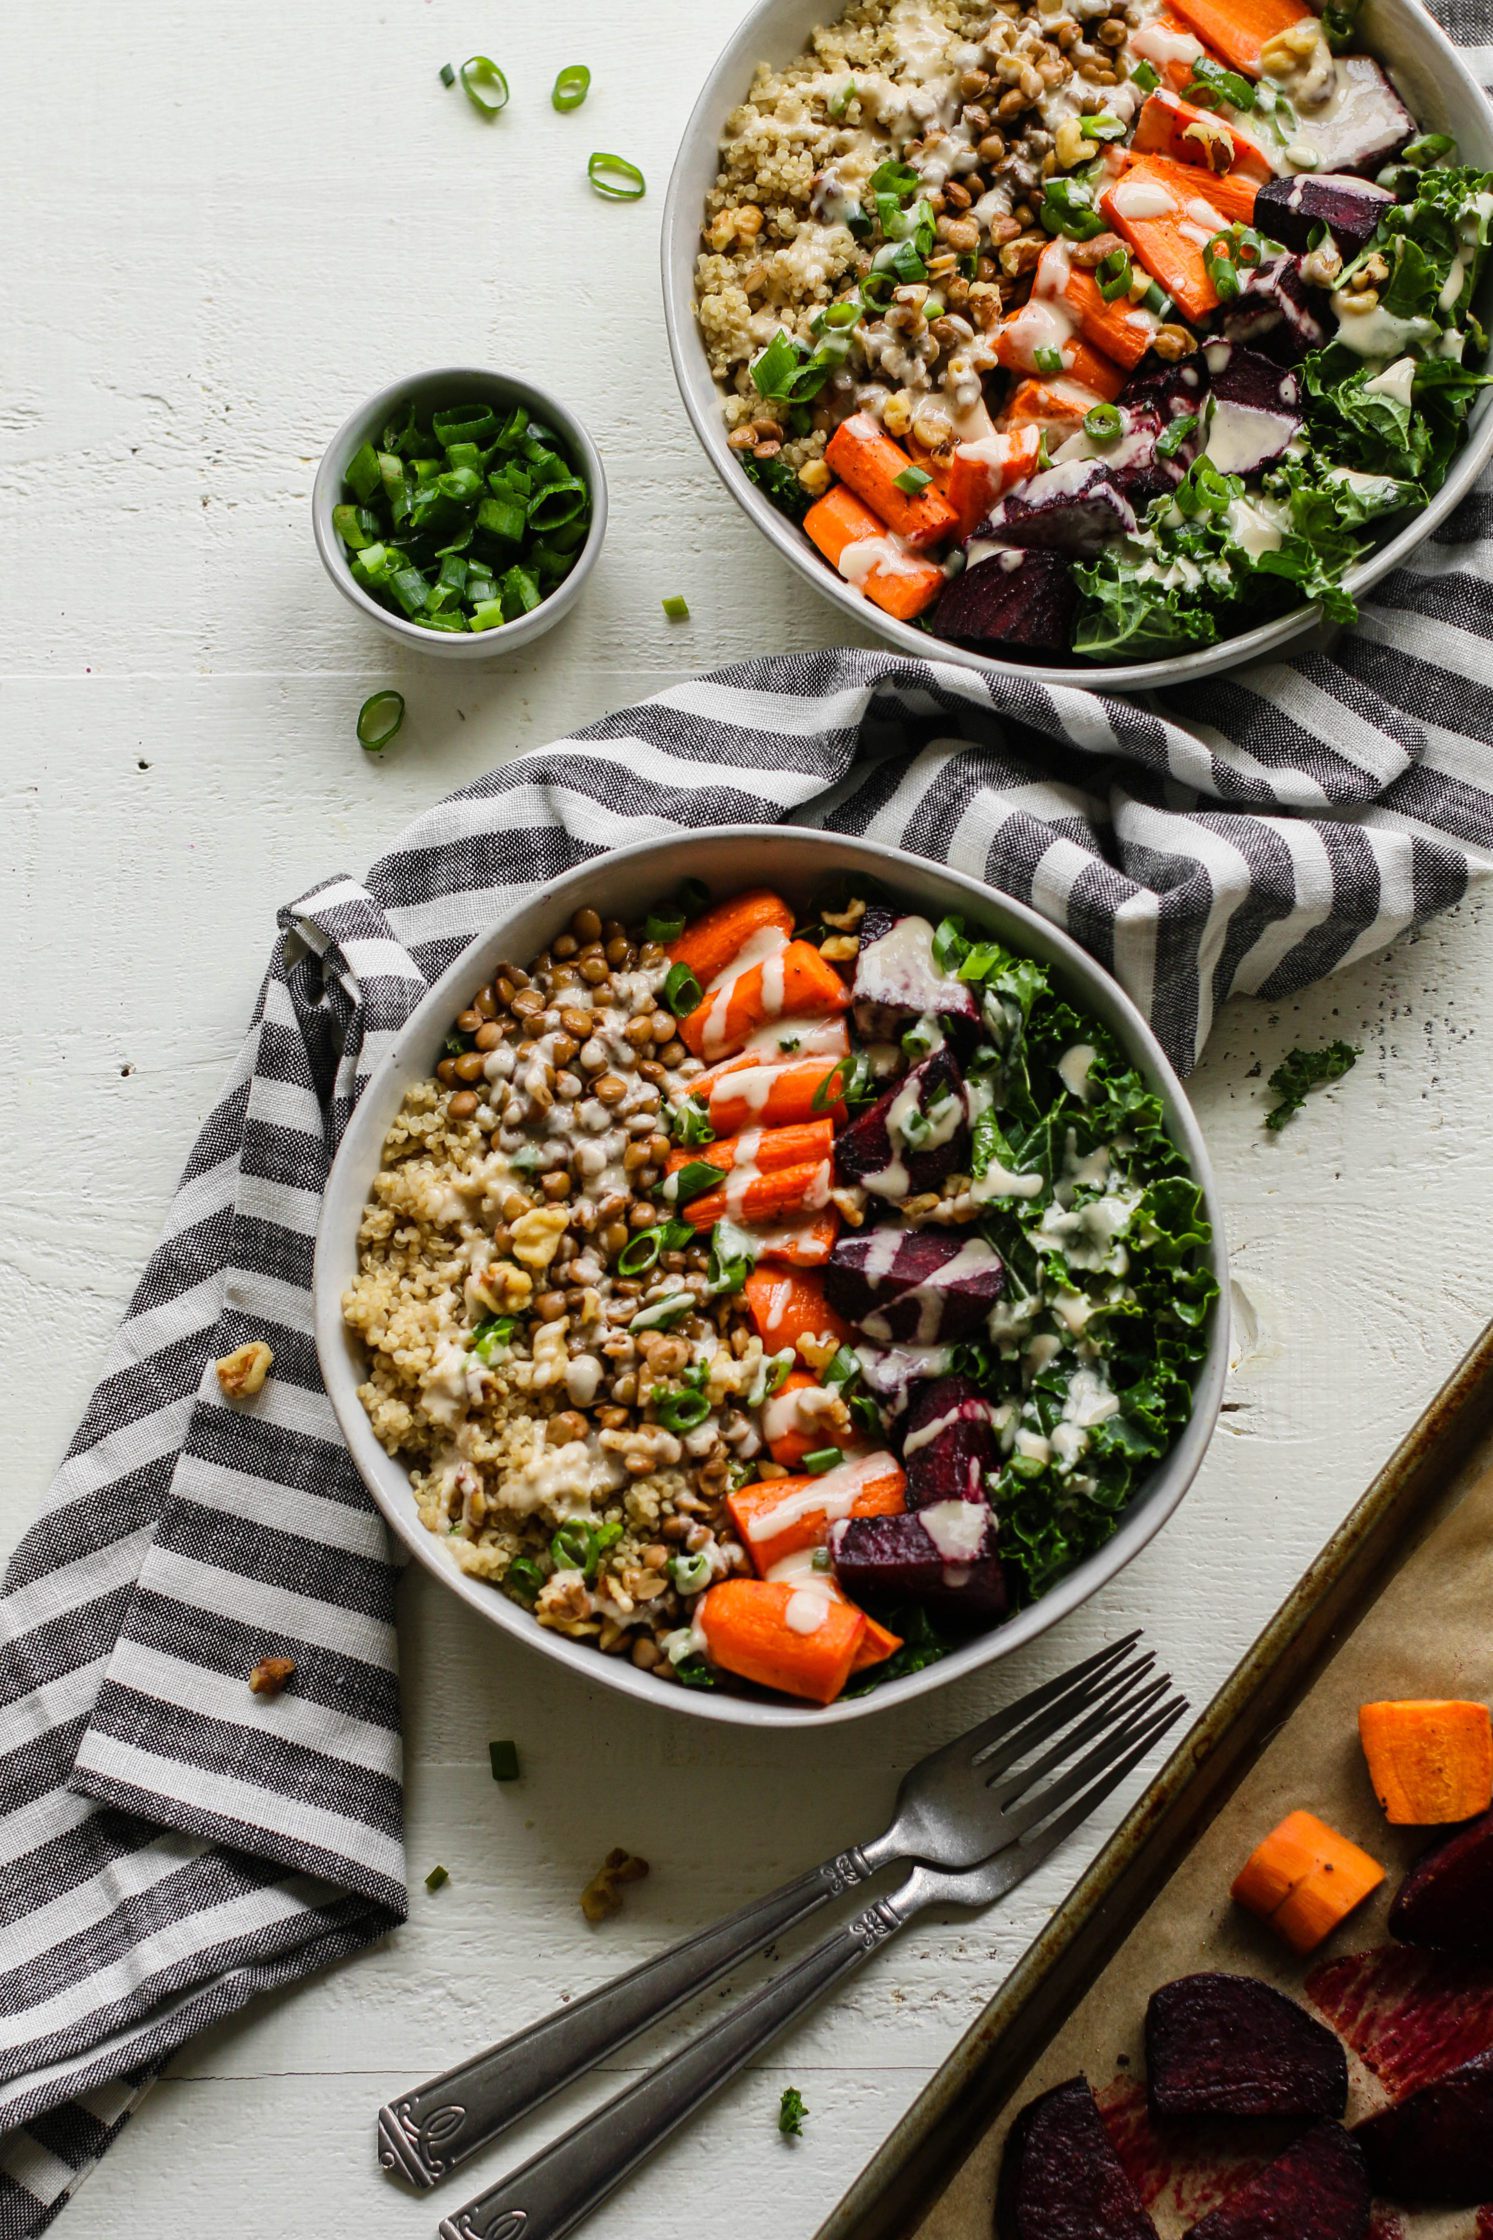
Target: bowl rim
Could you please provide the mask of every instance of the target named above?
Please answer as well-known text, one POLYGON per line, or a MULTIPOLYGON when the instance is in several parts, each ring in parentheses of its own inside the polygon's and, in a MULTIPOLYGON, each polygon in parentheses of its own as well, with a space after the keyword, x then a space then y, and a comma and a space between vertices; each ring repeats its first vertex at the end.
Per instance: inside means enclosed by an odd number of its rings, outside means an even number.
MULTIPOLYGON (((922 662, 944 662, 1013 682, 1099 693, 1136 694, 1186 683, 1280 655, 1308 635, 1328 644, 1341 626, 1328 625, 1318 605, 1308 605, 1208 647, 1143 663, 1079 667, 1008 661, 938 638, 885 614, 840 577, 747 478, 728 451, 717 386, 706 363, 694 310, 693 274, 700 213, 690 206, 689 160, 702 136, 718 146, 723 117, 743 98, 760 45, 761 27, 785 5, 785 0, 756 0, 714 62, 688 117, 674 160, 662 210, 660 257, 665 328, 675 379, 690 422, 716 473, 736 503, 805 579, 857 624, 922 662), (691 246, 686 261, 678 252, 681 231, 691 246), (738 89, 731 100, 722 99, 732 82, 738 89)), ((1399 532, 1344 576, 1344 588, 1360 598, 1420 546, 1465 496, 1493 457, 1493 402, 1486 402, 1440 491, 1399 532)), ((1483 118, 1489 136, 1488 165, 1493 169, 1493 99, 1419 0, 1379 0, 1379 6, 1409 15, 1434 51, 1434 78, 1450 75, 1483 118)), ((824 0, 824 19, 836 20, 850 0, 824 0)))
POLYGON ((574 605, 600 553, 607 525, 608 491, 602 456, 584 423, 558 396, 521 377, 488 367, 455 365, 432 367, 398 379, 373 392, 342 421, 324 449, 313 480, 311 499, 313 537, 326 574, 350 605, 406 645, 441 658, 481 661, 509 652, 543 634, 574 605), (371 428, 384 424, 407 398, 439 388, 457 387, 466 382, 526 407, 532 416, 553 422, 580 462, 591 496, 591 523, 574 565, 560 585, 531 612, 490 632, 460 634, 429 631, 384 607, 356 583, 332 523, 332 508, 339 503, 346 465, 371 428))
POLYGON ((363 1088, 328 1177, 317 1228, 312 1277, 313 1334, 326 1391, 357 1470, 393 1533, 420 1563, 491 1623, 585 1679, 681 1715, 732 1726, 815 1731, 909 1703, 1006 1656, 1054 1626, 1113 1579, 1162 1530, 1193 1482, 1219 1418, 1229 1355, 1228 1259, 1222 1210, 1207 1150, 1191 1106, 1151 1027, 1122 987, 1062 929, 1026 905, 951 867, 882 843, 805 827, 767 825, 731 826, 657 836, 593 857, 504 909, 445 968, 393 1039, 363 1088), (827 870, 849 850, 860 867, 880 866, 892 886, 936 878, 1036 955, 1050 959, 1106 1017, 1164 1100, 1169 1125, 1201 1189, 1214 1236, 1208 1262, 1219 1284, 1206 1352, 1196 1375, 1192 1416, 1110 1539, 1037 1601, 928 1667, 867 1695, 824 1706, 774 1702, 661 1685, 626 1660, 600 1657, 594 1649, 541 1627, 492 1585, 461 1572, 417 1516, 405 1470, 379 1445, 357 1393, 358 1375, 342 1317, 339 1281, 330 1266, 331 1234, 359 1221, 384 1140, 372 1117, 390 1076, 402 1077, 466 995, 476 951, 500 955, 509 927, 540 901, 551 901, 559 923, 600 869, 631 865, 644 875, 666 865, 670 882, 685 874, 702 842, 762 846, 788 837, 825 848, 827 870))

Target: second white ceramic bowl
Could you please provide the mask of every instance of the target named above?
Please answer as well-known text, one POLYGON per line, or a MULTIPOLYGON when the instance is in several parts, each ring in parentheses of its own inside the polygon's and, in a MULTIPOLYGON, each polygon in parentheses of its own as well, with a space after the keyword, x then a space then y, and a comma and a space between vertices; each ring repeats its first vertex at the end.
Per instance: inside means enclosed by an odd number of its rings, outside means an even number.
POLYGON ((1204 1144, 1183 1091, 1146 1022, 1118 985, 1068 936, 1030 910, 954 870, 873 843, 802 828, 742 827, 644 842, 588 862, 502 915, 453 962, 417 1008, 363 1091, 331 1171, 317 1237, 313 1288, 315 1340, 328 1394, 358 1470, 394 1532, 413 1555, 486 1620, 593 1682, 678 1715, 760 1728, 816 1727, 866 1717, 947 1684, 1010 1653, 1059 1621, 1123 1569, 1174 1512, 1195 1475, 1217 1421, 1228 1363, 1227 1274, 1221 1212, 1204 1144), (461 1573, 443 1542, 421 1525, 405 1471, 377 1442, 356 1390, 364 1374, 360 1348, 344 1324, 340 1302, 356 1271, 358 1230, 388 1131, 410 1086, 431 1073, 452 1020, 505 956, 521 960, 538 953, 583 905, 631 923, 693 876, 719 894, 768 883, 798 904, 845 871, 873 878, 899 899, 936 921, 952 910, 1050 965, 1075 1002, 1104 1022, 1163 1099, 1169 1127, 1203 1191, 1213 1234, 1211 1265, 1221 1288, 1196 1386, 1193 1419, 1129 1505, 1114 1536, 1035 1603, 928 1668, 862 1696, 821 1708, 660 1684, 630 1664, 546 1629, 500 1591, 461 1573))
MULTIPOLYGON (((748 478, 729 448, 720 392, 711 374, 694 313, 694 271, 707 192, 716 179, 726 116, 745 99, 756 63, 786 64, 802 51, 815 27, 838 18, 845 0, 763 0, 747 15, 708 77, 685 131, 665 199, 661 243, 665 318, 676 377, 695 432, 731 495, 783 556, 854 624, 876 633, 903 653, 1045 684, 1134 693, 1189 681, 1284 652, 1324 626, 1317 607, 1306 607, 1194 653, 1142 663, 1045 665, 1003 661, 947 642, 886 615, 844 581, 748 478)), ((1444 33, 1417 0, 1365 0, 1360 22, 1363 45, 1387 64, 1421 127, 1453 134, 1463 163, 1493 169, 1493 107, 1444 33)), ((1344 579, 1348 590, 1359 599, 1422 542, 1464 497, 1493 454, 1493 389, 1483 390, 1471 414, 1469 435, 1444 485, 1431 502, 1344 579)), ((1493 294, 1492 272, 1485 283, 1483 318, 1493 294)))

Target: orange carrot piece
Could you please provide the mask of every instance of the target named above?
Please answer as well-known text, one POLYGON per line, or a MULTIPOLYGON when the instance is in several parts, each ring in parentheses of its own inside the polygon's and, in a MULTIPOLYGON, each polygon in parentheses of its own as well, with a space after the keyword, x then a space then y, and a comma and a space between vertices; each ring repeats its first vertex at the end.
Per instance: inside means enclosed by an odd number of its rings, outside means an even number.
POLYGON ((827 1159, 832 1155, 834 1127, 828 1116, 782 1127, 750 1131, 744 1142, 735 1136, 720 1137, 713 1143, 698 1147, 678 1147, 669 1153, 665 1171, 672 1174, 689 1163, 710 1164, 727 1173, 734 1170, 745 1147, 750 1164, 763 1173, 827 1159))
POLYGON ((1013 429, 1028 425, 1063 436, 1073 433, 1080 427, 1086 414, 1101 399, 1075 385, 1026 379, 1016 385, 1007 403, 1004 416, 1006 426, 1013 429))
POLYGON ((946 494, 957 515, 957 536, 968 539, 1004 492, 1029 478, 1036 471, 1041 438, 1039 430, 1029 425, 957 448, 949 465, 946 494))
POLYGON ((770 1264, 784 1264, 796 1267, 820 1267, 829 1260, 839 1229, 839 1215, 833 1209, 808 1215, 796 1221, 789 1221, 757 1234, 757 1260, 770 1264))
POLYGON ((1169 0, 1169 5, 1190 29, 1233 68, 1255 79, 1262 75, 1262 51, 1274 37, 1294 24, 1309 20, 1312 11, 1299 0, 1169 0))
POLYGON ((696 1605, 696 1618, 712 1661, 728 1671, 757 1684, 825 1705, 832 1702, 842 1691, 854 1667, 868 1626, 864 1614, 826 1585, 822 1590, 788 1581, 729 1579, 709 1588, 696 1605), (818 1622, 806 1631, 789 1621, 789 1605, 799 1594, 818 1603, 818 1622))
POLYGON ((1450 1824, 1475 1817, 1493 1805, 1493 1720, 1485 1703, 1445 1699, 1376 1701, 1359 1707, 1359 1732, 1374 1790, 1391 1824, 1425 1826, 1450 1824))
POLYGON ((836 971, 809 942, 794 939, 776 955, 749 968, 737 978, 718 987, 679 1023, 679 1034, 693 1054, 717 1059, 739 1051, 757 1028, 778 1017, 828 1017, 847 1010, 850 1000, 848 989, 836 971))
POLYGON ((830 1445, 839 1446, 846 1457, 866 1451, 866 1439, 854 1430, 846 1433, 836 1427, 836 1419, 844 1420, 843 1402, 815 1376, 796 1368, 761 1409, 762 1430, 773 1460, 791 1471, 801 1464, 805 1455, 830 1445), (800 1398, 813 1393, 816 1399, 800 1398))
POLYGON ((905 1476, 893 1456, 884 1452, 854 1459, 821 1477, 793 1476, 747 1484, 728 1495, 727 1504, 739 1535, 759 1574, 764 1575, 788 1556, 826 1544, 830 1523, 844 1517, 895 1514, 905 1510, 905 1476))
POLYGON ((1170 88, 1183 93, 1194 79, 1197 59, 1214 59, 1197 36, 1169 7, 1163 6, 1145 29, 1138 45, 1130 50, 1150 62, 1170 88), (1159 39, 1148 38, 1145 33, 1159 34, 1159 39))
POLYGON ((1213 194, 1219 182, 1210 177, 1206 197, 1190 168, 1151 155, 1137 158, 1100 197, 1101 207, 1113 226, 1125 237, 1138 259, 1190 319, 1202 320, 1220 301, 1207 270, 1202 244, 1190 236, 1204 227, 1214 232, 1225 230, 1226 221, 1213 194))
MULTIPOLYGON (((1094 400, 1111 401, 1118 397, 1125 381, 1121 368, 1079 336, 1071 335, 1061 346, 1064 377, 1092 392, 1094 400)), ((996 335, 995 348, 998 361, 1010 371, 1034 372, 1034 348, 1023 329, 1027 306, 1009 315, 996 335)))
POLYGON ((802 1212, 817 1212, 827 1201, 832 1176, 827 1159, 818 1160, 753 1174, 740 1189, 727 1186, 695 1196, 682 1210, 684 1219, 703 1232, 725 1217, 747 1225, 780 1222, 802 1212))
POLYGON ((820 1097, 825 1082, 835 1073, 838 1057, 848 1054, 848 1032, 838 1019, 840 1050, 800 1061, 743 1054, 689 1083, 690 1095, 705 1095, 711 1124, 719 1135, 729 1135, 744 1127, 787 1125, 824 1116, 837 1126, 846 1118, 843 1100, 820 1097))
POLYGON ((882 1661, 902 1646, 902 1639, 894 1634, 867 1615, 866 1630, 852 1668, 854 1673, 882 1661))
POLYGON ((816 547, 847 581, 854 583, 868 599, 899 620, 911 620, 936 598, 945 580, 942 569, 897 549, 885 524, 844 485, 836 485, 807 512, 802 527, 816 547), (857 563, 842 567, 841 562, 856 546, 876 540, 885 547, 863 571, 857 563))
POLYGON ((1270 1924, 1298 1954, 1312 1951, 1385 1880, 1385 1870, 1365 1852, 1311 1813, 1298 1811, 1289 1814, 1256 1848, 1232 1884, 1232 1897, 1270 1924))
POLYGON ((798 1352, 805 1340, 818 1350, 832 1342, 836 1347, 852 1342, 851 1327, 830 1307, 819 1279, 814 1275, 770 1270, 759 1266, 747 1278, 743 1293, 765 1350, 775 1353, 791 1346, 798 1352))
POLYGON ((1131 146, 1136 154, 1156 153, 1216 175, 1236 171, 1262 182, 1273 174, 1267 159, 1255 142, 1221 117, 1199 108, 1168 89, 1159 89, 1148 97, 1141 108, 1131 146))
POLYGON ((666 951, 672 963, 686 964, 704 988, 719 974, 754 936, 772 927, 781 932, 785 940, 791 937, 795 921, 792 909, 781 897, 766 889, 745 891, 720 903, 689 924, 666 951))
POLYGON ((1184 208, 1184 220, 1187 216, 1187 205, 1201 198, 1220 217, 1228 222, 1252 223, 1258 189, 1257 181, 1241 170, 1217 175, 1209 174, 1202 184, 1196 166, 1180 163, 1167 156, 1149 156, 1143 159, 1155 176, 1168 185, 1184 208))
POLYGON ((824 454, 827 465, 871 510, 915 551, 946 540, 956 526, 953 508, 933 483, 911 494, 898 487, 897 479, 915 465, 912 457, 887 435, 871 414, 859 411, 835 429, 824 454))
POLYGON ((1057 287, 1070 312, 1077 318, 1086 344, 1105 361, 1126 370, 1133 368, 1149 347, 1158 323, 1150 314, 1137 315, 1136 306, 1124 297, 1107 304, 1093 275, 1070 265, 1064 248, 1053 242, 1044 250, 1038 264, 1034 289, 1047 293, 1057 287))

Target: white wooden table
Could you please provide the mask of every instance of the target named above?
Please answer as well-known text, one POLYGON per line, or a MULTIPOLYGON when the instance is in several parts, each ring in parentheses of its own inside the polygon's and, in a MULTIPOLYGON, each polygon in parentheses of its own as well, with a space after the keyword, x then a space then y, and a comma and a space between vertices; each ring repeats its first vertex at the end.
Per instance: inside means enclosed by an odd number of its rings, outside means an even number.
MULTIPOLYGON (((0 1008, 0 1304, 5 1332, 0 1548, 14 1543, 65 1443, 256 992, 278 902, 335 868, 361 869, 419 808, 516 750, 729 657, 835 642, 838 619, 773 557, 717 485, 690 436, 666 361, 655 266, 662 187, 694 91, 745 0, 501 9, 488 0, 85 0, 60 21, 8 0, 0 196, 10 211, 0 421, 10 569, 0 612, 7 1000, 0 1008), (614 507, 607 551, 580 610, 525 657, 466 674, 391 654, 325 584, 309 538, 308 489, 320 446, 360 396, 398 372, 466 358, 551 381, 588 420, 608 458, 614 507), (510 73, 511 110, 487 128, 436 72, 481 49, 510 73), (394 681, 409 697, 406 732, 382 764, 358 751, 352 722, 368 691, 394 681), (643 164, 648 200, 605 206, 586 187, 585 156, 599 145, 643 164), (547 100, 556 69, 576 60, 594 71, 587 107, 560 118, 547 100), (691 621, 666 623, 661 595, 686 594, 691 621)), ((412 1921, 385 1947, 189 2046, 65 2217, 71 2240, 233 2230, 253 2240, 429 2235, 436 2217, 375 2170, 371 2114, 386 2095, 873 1827, 907 1759, 972 1718, 1010 1679, 825 1736, 759 1740, 614 1703, 481 1627, 420 1574, 403 1588, 412 1921), (615 1842, 654 1862, 619 1920, 588 1930, 576 1893, 615 1842), (485 1758, 490 1737, 518 1739, 524 1780, 495 1788, 485 1758), (452 1881, 432 1898, 421 1878, 439 1859, 452 1881)), ((1025 1684, 1118 1626, 1143 1622, 1201 1705, 1488 1315, 1493 1172, 1477 1036, 1493 1014, 1490 932, 1478 902, 1293 1004, 1230 1009, 1194 1085, 1230 1214, 1242 1353, 1219 1438, 1179 1518, 1117 1585, 1011 1673, 1025 1684), (1358 1071, 1277 1141, 1260 1128, 1265 1073, 1291 1045, 1344 1034, 1366 1046, 1358 1071)), ((998 1920, 920 1927, 719 2104, 592 2226, 609 2240, 805 2238, 979 2008, 1099 1841, 1097 1828, 998 1920), (812 2111, 801 2143, 778 2139, 776 2101, 792 2080, 812 2111)), ((558 2113, 519 2137, 513 2158, 560 2125, 558 2113)))

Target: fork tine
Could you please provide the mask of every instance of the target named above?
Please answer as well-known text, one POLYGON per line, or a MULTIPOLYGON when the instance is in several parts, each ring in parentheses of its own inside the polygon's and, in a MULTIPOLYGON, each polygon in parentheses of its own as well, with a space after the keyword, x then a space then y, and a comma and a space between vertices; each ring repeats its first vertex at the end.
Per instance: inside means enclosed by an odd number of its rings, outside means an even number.
POLYGON ((1038 1795, 1009 1817, 1013 1830, 1023 1839, 1055 1810, 1080 1793, 1093 1776, 1103 1778, 1118 1763, 1132 1764, 1153 1738, 1186 1709, 1185 1699, 1175 1698, 1172 1703, 1125 1720, 1038 1795))
POLYGON ((992 1790, 992 1801, 1001 1812, 1027 1794, 1043 1776, 1058 1766, 1072 1763, 1076 1751, 1097 1736, 1108 1733, 1152 1707, 1171 1685, 1168 1675, 1147 1677, 1148 1663, 1125 1675, 1122 1682, 1114 1682, 1088 1718, 1061 1734, 1048 1751, 1029 1765, 1019 1766, 1007 1781, 992 1790))
POLYGON ((1179 1697, 1152 1714, 1123 1752, 1056 1820, 1022 1834, 1019 1847, 1033 1864, 1060 1845, 1079 1827, 1188 1709, 1187 1699, 1179 1697))
POLYGON ((1015 1728, 1069 1691, 1116 1664, 1141 1638, 1141 1629, 1137 1629, 1010 1703, 948 1746, 949 1753, 968 1763, 978 1762, 982 1754, 1015 1728))
POLYGON ((1069 1689, 1027 1722, 991 1754, 983 1753, 974 1761, 985 1774, 987 1784, 1005 1773, 1035 1746, 1044 1742, 1080 1714, 1092 1709, 1117 1681, 1128 1684, 1154 1665, 1154 1651, 1144 1650, 1130 1666, 1108 1668, 1069 1689))

